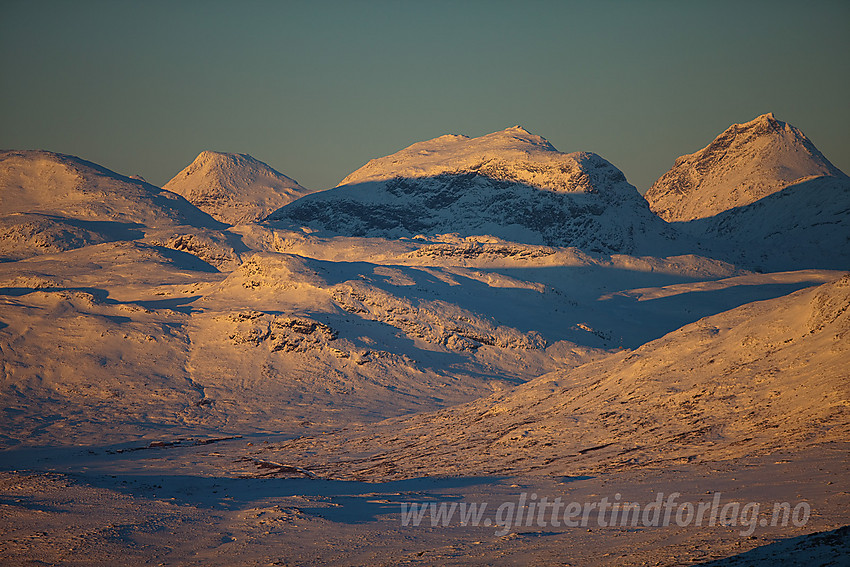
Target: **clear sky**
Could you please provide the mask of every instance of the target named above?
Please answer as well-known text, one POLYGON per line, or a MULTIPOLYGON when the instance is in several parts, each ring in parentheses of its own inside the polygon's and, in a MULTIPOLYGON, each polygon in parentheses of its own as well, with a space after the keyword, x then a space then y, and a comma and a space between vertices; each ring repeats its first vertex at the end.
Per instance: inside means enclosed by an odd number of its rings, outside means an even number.
POLYGON ((76 1, 0 0, 0 147, 12 149, 40 148, 77 155, 125 174, 138 174, 161 186, 204 149, 248 153, 313 189, 330 187, 370 159, 392 153, 412 143, 449 133, 477 136, 518 124, 544 137, 562 151, 595 151, 619 167, 641 192, 673 164, 674 157, 700 149, 731 124, 768 112, 801 128, 833 163, 850 174, 850 1, 697 1, 356 1, 76 1))

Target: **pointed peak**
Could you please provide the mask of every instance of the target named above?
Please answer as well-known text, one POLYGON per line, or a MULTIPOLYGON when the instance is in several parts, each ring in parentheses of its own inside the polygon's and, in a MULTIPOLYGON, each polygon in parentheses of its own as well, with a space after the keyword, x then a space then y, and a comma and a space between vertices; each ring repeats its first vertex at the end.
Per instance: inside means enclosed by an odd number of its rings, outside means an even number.
POLYGON ((778 120, 771 111, 742 124, 733 124, 704 148, 694 153, 677 158, 672 169, 659 178, 645 194, 651 208, 668 221, 685 221, 713 216, 732 208, 745 206, 806 178, 823 175, 844 177, 843 173, 830 163, 827 159, 797 127, 778 120))
POLYGON ((275 210, 309 192, 294 180, 284 175, 265 163, 247 154, 231 153, 203 150, 195 160, 164 185, 165 189, 179 194, 218 220, 233 225, 260 220, 275 210))

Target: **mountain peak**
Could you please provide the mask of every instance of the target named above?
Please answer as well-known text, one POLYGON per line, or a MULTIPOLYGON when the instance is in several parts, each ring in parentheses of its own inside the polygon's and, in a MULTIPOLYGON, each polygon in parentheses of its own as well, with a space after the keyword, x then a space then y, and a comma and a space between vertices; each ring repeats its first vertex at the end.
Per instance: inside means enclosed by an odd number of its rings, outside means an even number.
POLYGON ((644 200, 616 167, 592 152, 561 153, 541 137, 517 126, 475 138, 443 136, 412 145, 391 155, 372 160, 345 178, 336 188, 310 195, 271 214, 267 221, 295 230, 303 227, 326 234, 365 237, 396 238, 456 233, 465 236, 493 236, 516 242, 576 247, 591 251, 630 253, 637 249, 645 250, 668 237, 669 228, 649 210, 644 200))
POLYGON ((843 173, 830 163, 799 129, 776 118, 773 113, 766 113, 748 122, 731 125, 707 146, 697 152, 677 158, 672 169, 659 178, 644 195, 653 210, 667 221, 686 221, 713 216, 726 210, 750 204, 788 186, 821 175, 845 177, 843 173))
POLYGON ((446 135, 413 144, 393 154, 372 160, 345 178, 338 186, 396 178, 419 178, 445 174, 480 172, 482 166, 500 163, 540 164, 563 160, 565 156, 575 155, 561 153, 542 137, 531 133, 520 126, 516 126, 474 138, 461 135, 446 135))
POLYGON ((164 188, 179 194, 218 220, 231 224, 238 224, 259 221, 276 209, 310 192, 295 181, 248 154, 229 153, 204 150, 190 164, 167 183, 164 188))

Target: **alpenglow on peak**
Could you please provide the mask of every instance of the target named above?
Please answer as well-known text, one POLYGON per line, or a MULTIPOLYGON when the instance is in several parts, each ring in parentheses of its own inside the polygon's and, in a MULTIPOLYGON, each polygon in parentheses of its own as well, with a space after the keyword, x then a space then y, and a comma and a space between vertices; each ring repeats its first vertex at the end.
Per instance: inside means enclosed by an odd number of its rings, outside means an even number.
POLYGON ((773 113, 768 113, 742 124, 733 124, 704 148, 694 153, 677 158, 672 168, 654 183, 645 196, 653 211, 669 222, 684 221, 710 217, 733 208, 748 205, 798 182, 818 176, 844 177, 843 173, 830 162, 798 128, 776 119, 773 113))

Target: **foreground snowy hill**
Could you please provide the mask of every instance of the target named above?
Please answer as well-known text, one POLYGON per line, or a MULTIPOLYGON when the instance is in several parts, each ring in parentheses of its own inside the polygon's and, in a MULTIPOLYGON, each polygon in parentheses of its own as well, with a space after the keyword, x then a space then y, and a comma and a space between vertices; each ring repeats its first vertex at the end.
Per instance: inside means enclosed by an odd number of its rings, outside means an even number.
POLYGON ((770 112, 743 124, 733 124, 706 147, 694 153, 677 158, 673 167, 653 184, 645 195, 651 209, 664 219, 671 222, 707 218, 731 209, 748 205, 789 186, 820 176, 847 177, 832 164, 800 130, 775 118, 770 112))
POLYGON ((599 156, 590 152, 560 153, 545 140, 518 126, 477 138, 448 135, 415 144, 392 155, 373 160, 344 179, 338 187, 302 198, 269 216, 272 226, 287 228, 305 227, 331 234, 393 238, 454 233, 464 236, 491 235, 515 242, 577 247, 590 252, 670 254, 687 249, 687 244, 671 242, 677 234, 652 214, 639 194, 618 169, 599 156))
POLYGON ((203 151, 193 162, 165 184, 163 188, 181 195, 189 201, 218 220, 233 225, 259 221, 275 210, 310 192, 295 181, 249 155, 208 151, 203 151))
POLYGON ((257 452, 256 456, 278 462, 297 462, 314 472, 331 477, 382 479, 442 474, 460 475, 509 474, 525 471, 571 475, 601 470, 739 457, 844 440, 850 431, 850 275, 839 280, 772 300, 750 304, 697 321, 633 351, 618 353, 569 371, 547 374, 512 391, 440 412, 389 421, 365 428, 353 428, 331 437, 301 439, 257 452))

